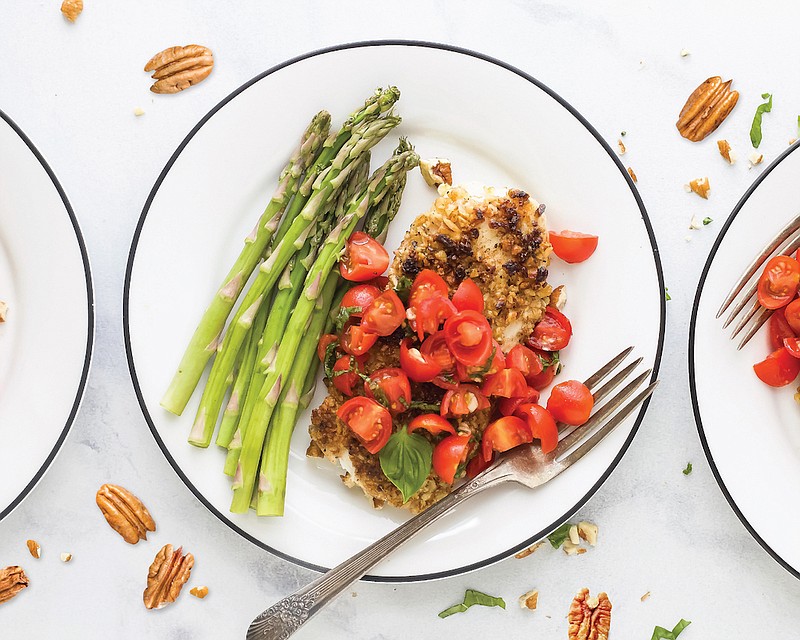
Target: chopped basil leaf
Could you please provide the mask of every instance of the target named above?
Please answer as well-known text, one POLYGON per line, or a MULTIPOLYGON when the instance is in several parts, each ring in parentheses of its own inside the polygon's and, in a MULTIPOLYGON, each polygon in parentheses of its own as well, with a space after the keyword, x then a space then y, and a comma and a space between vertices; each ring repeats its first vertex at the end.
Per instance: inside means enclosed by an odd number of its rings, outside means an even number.
MULTIPOLYGON (((389 408, 390 403, 388 398, 382 387, 377 381, 367 378, 366 384, 372 393, 376 401, 380 403, 383 407, 389 408)), ((404 402, 404 398, 401 397, 399 401, 404 402)))
POLYGON ((363 311, 362 307, 358 306, 352 306, 348 307, 341 307, 334 322, 335 331, 337 334, 341 332, 345 324, 353 313, 359 313, 363 311))
POLYGON ((338 341, 334 341, 327 345, 324 360, 324 368, 325 376, 330 379, 334 377, 333 367, 338 359, 338 341))
POLYGON ((672 299, 669 293, 668 288, 665 287, 665 297, 666 301, 670 301, 672 299))
POLYGON ((658 626, 655 627, 651 640, 676 640, 683 630, 691 624, 691 622, 683 619, 681 619, 679 623, 670 631, 662 627, 658 626))
POLYGON ((800 136, 800 114, 798 117, 798 136, 800 136))
POLYGON ((505 609, 506 607, 504 600, 499 597, 494 597, 472 589, 466 590, 463 602, 448 608, 438 614, 439 618, 445 618, 456 613, 460 613, 464 612, 473 605, 478 605, 490 607, 496 606, 505 609))
POLYGON ((762 140, 762 133, 761 129, 763 113, 767 112, 771 112, 772 106, 772 95, 768 93, 762 94, 762 99, 766 99, 767 101, 757 107, 750 130, 750 136, 753 147, 758 148, 762 140))
POLYGON ((688 476, 688 475, 692 473, 692 463, 690 462, 688 462, 686 467, 683 471, 683 474, 688 476))
POLYGON ((438 413, 442 406, 438 403, 433 403, 421 401, 412 401, 406 405, 405 400, 401 397, 401 402, 409 409, 416 409, 426 411, 430 411, 438 413))
POLYGON ((411 279, 406 276, 400 276, 395 287, 395 291, 400 299, 405 304, 408 300, 408 299, 413 282, 411 279))
POLYGON ((563 543, 569 538, 569 531, 571 527, 571 523, 567 522, 550 534, 547 538, 553 547, 556 549, 560 548, 563 543))
POLYGON ((712 222, 713 222, 713 219, 709 217, 705 217, 702 221, 702 223, 705 227, 706 226, 712 222))
POLYGON ((431 472, 433 447, 427 439, 416 433, 409 434, 405 426, 392 435, 386 445, 380 451, 379 456, 382 472, 401 491, 404 503, 408 501, 421 487, 431 472))
POLYGON ((552 366, 556 366, 556 373, 559 373, 561 368, 560 355, 559 351, 555 351, 550 353, 550 358, 548 359, 541 355, 539 357, 543 367, 543 371, 552 366))

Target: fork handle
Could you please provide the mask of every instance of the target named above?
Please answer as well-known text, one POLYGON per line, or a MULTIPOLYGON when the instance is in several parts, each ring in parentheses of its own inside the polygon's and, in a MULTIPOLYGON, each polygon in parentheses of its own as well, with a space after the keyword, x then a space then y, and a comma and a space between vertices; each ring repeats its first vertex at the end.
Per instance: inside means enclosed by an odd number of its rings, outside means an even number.
POLYGON ((283 640, 289 637, 345 589, 360 578, 379 562, 418 532, 443 516, 460 503, 490 487, 510 479, 510 474, 501 462, 480 474, 375 542, 304 587, 279 601, 257 616, 250 625, 246 636, 247 640, 283 640))

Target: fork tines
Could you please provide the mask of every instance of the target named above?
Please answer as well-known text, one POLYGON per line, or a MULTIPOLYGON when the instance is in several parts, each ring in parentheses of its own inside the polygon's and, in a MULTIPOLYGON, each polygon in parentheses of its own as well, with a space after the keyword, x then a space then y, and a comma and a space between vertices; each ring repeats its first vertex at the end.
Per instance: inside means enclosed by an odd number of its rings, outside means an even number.
POLYGON ((797 216, 787 224, 753 260, 729 292, 716 315, 718 319, 732 306, 731 310, 723 325, 724 330, 739 317, 731 335, 731 340, 745 330, 737 349, 744 347, 770 317, 772 311, 760 306, 757 297, 757 288, 759 272, 768 259, 779 254, 790 255, 800 248, 800 216, 797 216))

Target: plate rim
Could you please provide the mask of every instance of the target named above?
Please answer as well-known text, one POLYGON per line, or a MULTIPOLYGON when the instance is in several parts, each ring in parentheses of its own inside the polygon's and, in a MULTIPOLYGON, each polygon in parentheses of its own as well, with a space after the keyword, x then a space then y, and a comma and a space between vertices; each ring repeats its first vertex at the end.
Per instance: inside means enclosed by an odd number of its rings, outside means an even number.
MULTIPOLYGON (((375 39, 349 42, 316 49, 282 61, 244 83, 216 104, 190 131, 170 157, 147 198, 133 236, 126 269, 123 291, 123 329, 125 346, 130 375, 141 411, 156 442, 173 469, 191 492, 207 509, 233 531, 260 548, 296 565, 319 572, 326 572, 328 568, 305 561, 271 547, 240 528, 209 502, 190 481, 174 460, 160 436, 147 409, 137 377, 131 347, 129 319, 129 297, 132 271, 139 239, 150 207, 161 185, 177 159, 194 136, 216 113, 249 87, 281 69, 307 59, 343 50, 387 46, 402 46, 435 49, 464 55, 484 61, 516 74, 546 93, 570 113, 598 142, 617 167, 629 187, 638 208, 650 242, 660 291, 659 334, 651 380, 656 381, 662 357, 666 326, 666 302, 664 294, 664 279, 659 250, 649 216, 640 195, 627 171, 609 145, 594 127, 569 103, 557 93, 531 75, 512 65, 487 54, 445 43, 410 39, 375 39)), ((496 563, 527 547, 541 539, 566 521, 588 501, 605 482, 628 450, 640 426, 650 402, 648 397, 639 411, 630 433, 619 452, 599 479, 576 504, 569 508, 563 516, 540 532, 506 551, 475 563, 440 572, 402 576, 364 575, 361 580, 382 583, 407 583, 439 579, 467 573, 496 563)))
POLYGON ((707 276, 714 258, 731 225, 749 199, 771 172, 782 162, 800 147, 799 143, 794 143, 780 154, 754 181, 748 188, 734 207, 725 222, 714 243, 703 267, 694 298, 689 328, 688 353, 688 368, 690 393, 694 417, 702 447, 715 479, 728 504, 749 533, 774 560, 794 577, 800 579, 800 568, 793 567, 762 538, 740 509, 727 487, 715 462, 705 433, 700 412, 697 394, 695 370, 695 339, 697 319, 700 301, 707 276))
POLYGON ((89 259, 84 239, 74 212, 65 192, 49 164, 30 139, 7 113, 0 109, 0 120, 4 121, 19 137, 38 161, 50 179, 57 192, 68 215, 77 241, 83 263, 87 297, 87 342, 82 371, 73 403, 63 428, 50 452, 31 480, 5 509, 0 510, 0 522, 19 506, 43 477, 60 451, 73 424, 84 396, 93 352, 95 323, 94 302, 94 292, 89 259))

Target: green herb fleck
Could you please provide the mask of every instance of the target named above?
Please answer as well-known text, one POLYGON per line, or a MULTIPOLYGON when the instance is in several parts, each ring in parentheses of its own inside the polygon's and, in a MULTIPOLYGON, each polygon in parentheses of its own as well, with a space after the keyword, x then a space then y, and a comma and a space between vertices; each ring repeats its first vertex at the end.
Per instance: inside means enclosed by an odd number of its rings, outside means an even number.
POLYGON ((569 531, 571 527, 571 523, 567 522, 550 534, 547 538, 553 547, 556 549, 560 548, 564 542, 569 538, 569 531))
POLYGON ((683 630, 691 624, 691 622, 683 619, 681 619, 679 623, 670 631, 662 627, 658 626, 655 627, 651 640, 676 640, 683 630))
POLYGON ((445 618, 451 615, 464 612, 474 605, 478 605, 490 607, 497 606, 503 609, 507 608, 504 601, 501 597, 494 597, 472 589, 466 590, 463 602, 448 608, 438 614, 439 618, 445 618))
POLYGON ((400 299, 405 304, 408 300, 413 283, 412 279, 411 279, 406 276, 400 276, 395 287, 395 291, 400 299))
POLYGON ((358 306, 351 306, 349 307, 341 307, 334 322, 335 332, 340 333, 352 314, 362 312, 362 307, 358 306))
POLYGON ((692 463, 690 462, 688 462, 686 467, 683 471, 683 474, 688 476, 688 475, 692 473, 692 463))
POLYGON ((402 493, 404 503, 408 501, 421 487, 431 471, 433 447, 427 439, 415 433, 409 434, 405 426, 392 435, 386 445, 380 451, 379 456, 382 472, 402 493))
POLYGON ((800 137, 800 114, 798 117, 798 137, 800 137))
POLYGON ((706 226, 713 222, 713 219, 709 217, 705 217, 702 221, 702 223, 705 227, 706 226))
POLYGON ((550 353, 550 358, 546 358, 541 355, 539 357, 543 367, 543 371, 552 366, 556 366, 556 373, 560 373, 561 367, 560 356, 559 351, 555 351, 550 353))
POLYGON ((768 93, 762 94, 762 98, 768 101, 758 106, 755 113, 751 127, 750 134, 751 141, 754 148, 758 148, 762 140, 762 129, 761 131, 763 113, 767 112, 771 112, 772 106, 772 95, 768 93))
POLYGON ((327 345, 324 360, 324 368, 325 376, 330 379, 334 377, 333 367, 338 359, 338 341, 334 341, 327 345))
POLYGON ((434 403, 421 401, 417 401, 413 400, 409 403, 405 402, 404 397, 399 400, 405 405, 407 409, 416 409, 424 411, 436 412, 437 413, 440 411, 441 407, 440 403, 434 403))
POLYGON ((668 287, 667 289, 665 286, 665 297, 666 301, 670 301, 672 299, 669 293, 668 287))

